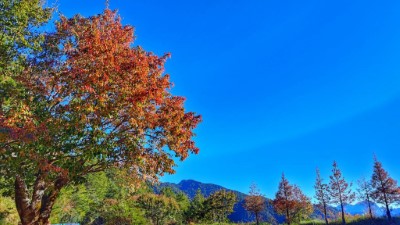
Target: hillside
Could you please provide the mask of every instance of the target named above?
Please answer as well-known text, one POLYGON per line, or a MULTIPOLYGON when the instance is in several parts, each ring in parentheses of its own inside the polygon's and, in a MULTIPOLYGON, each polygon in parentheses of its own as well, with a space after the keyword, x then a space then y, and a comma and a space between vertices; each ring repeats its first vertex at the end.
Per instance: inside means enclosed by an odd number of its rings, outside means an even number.
MULTIPOLYGON (((253 216, 248 213, 243 207, 244 201, 246 194, 235 190, 231 190, 220 185, 204 183, 193 180, 183 180, 177 184, 173 183, 162 183, 157 187, 155 187, 156 192, 161 188, 165 187, 169 187, 177 191, 183 191, 191 200, 199 189, 203 195, 207 197, 216 191, 223 190, 231 191, 235 193, 239 201, 234 205, 234 212, 228 218, 233 222, 245 222, 254 221, 253 216)), ((360 203, 346 205, 345 209, 348 214, 355 215, 361 215, 367 212, 367 202, 358 202, 360 203)), ((281 222, 283 221, 283 217, 278 215, 277 214, 270 203, 271 200, 266 198, 266 201, 268 205, 262 216, 264 221, 268 221, 275 220, 281 222)), ((385 216, 385 209, 377 204, 373 202, 372 207, 373 211, 376 216, 385 216)), ((330 215, 328 216, 331 218, 338 216, 340 210, 339 206, 330 206, 328 210, 330 215)), ((314 207, 314 212, 312 215, 313 218, 317 218, 321 219, 323 215, 316 205, 314 207)), ((393 215, 397 216, 400 215, 400 208, 395 208, 391 210, 393 215)))
MULTIPOLYGON (((247 222, 254 221, 254 217, 245 210, 243 206, 244 205, 244 201, 246 194, 235 190, 231 190, 227 188, 214 184, 207 184, 192 180, 183 180, 177 184, 173 183, 161 183, 157 189, 164 187, 169 187, 175 190, 183 191, 191 200, 195 195, 198 189, 206 197, 218 190, 225 190, 234 192, 236 194, 238 201, 234 207, 234 212, 227 217, 233 222, 247 222)), ((265 211, 263 212, 262 217, 264 221, 269 221, 273 220, 282 221, 282 217, 276 214, 272 207, 270 203, 270 199, 265 199, 268 205, 265 211)))

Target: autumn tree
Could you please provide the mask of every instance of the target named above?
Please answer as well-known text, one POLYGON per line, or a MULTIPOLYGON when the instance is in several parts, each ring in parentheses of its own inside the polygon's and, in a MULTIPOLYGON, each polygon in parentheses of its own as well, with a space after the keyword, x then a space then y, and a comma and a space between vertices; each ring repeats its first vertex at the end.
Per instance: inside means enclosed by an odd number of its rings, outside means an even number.
POLYGON ((204 203, 205 205, 206 213, 205 217, 210 221, 219 223, 224 222, 228 220, 227 216, 233 212, 233 208, 236 202, 237 202, 237 198, 235 193, 231 191, 221 190, 220 190, 213 193, 208 197, 207 198, 204 203))
POLYGON ((362 201, 364 201, 367 203, 368 209, 368 213, 371 219, 373 219, 373 214, 371 205, 372 201, 372 195, 373 191, 372 186, 370 181, 368 181, 364 178, 358 180, 358 186, 357 190, 358 194, 358 198, 362 201))
MULTIPOLYGON (((26 58, 34 52, 40 50, 40 47, 43 40, 43 33, 39 32, 38 28, 49 20, 51 15, 52 9, 48 7, 44 9, 42 0, 0 0, 0 62, 1 88, 6 88, 6 84, 11 85, 13 76, 20 72, 23 69, 26 58)), ((7 89, 9 95, 11 90, 12 89, 7 89)))
POLYGON ((67 184, 81 183, 88 174, 103 171, 109 168, 125 168, 134 177, 140 180, 157 180, 158 175, 173 173, 174 157, 183 160, 191 153, 197 153, 198 149, 192 139, 194 135, 193 130, 201 120, 200 116, 190 112, 185 112, 183 97, 174 96, 170 93, 171 83, 168 75, 164 73, 164 64, 169 55, 159 57, 138 47, 133 47, 133 27, 122 25, 117 13, 107 9, 102 14, 86 18, 79 16, 69 19, 62 17, 56 24, 56 31, 45 36, 41 51, 31 60, 22 73, 16 74, 13 78, 20 88, 21 94, 10 96, 7 89, 0 97, 1 108, 0 113, 0 175, 13 184, 7 183, 8 187, 13 188, 17 208, 22 225, 37 225, 48 224, 52 208, 60 192, 67 184))
POLYGON ((265 210, 266 206, 266 201, 265 197, 261 194, 259 189, 257 188, 256 184, 251 184, 249 194, 245 197, 244 208, 249 212, 254 214, 256 220, 256 224, 259 225, 261 218, 261 213, 265 210))
POLYGON ((393 203, 400 200, 400 191, 396 180, 392 179, 386 170, 382 166, 381 162, 378 161, 376 157, 374 159, 374 165, 372 178, 371 183, 373 190, 372 194, 372 198, 377 202, 385 205, 386 209, 386 214, 389 221, 393 219, 392 218, 389 206, 393 203))
POLYGON ((277 213, 285 216, 286 223, 289 225, 293 222, 299 222, 306 217, 311 214, 313 209, 310 199, 304 195, 299 187, 295 185, 291 185, 282 173, 282 178, 277 192, 274 200, 273 201, 273 205, 277 213))
POLYGON ((352 192, 351 187, 352 184, 347 183, 337 165, 336 161, 334 161, 333 164, 332 175, 330 176, 329 191, 332 201, 332 203, 340 205, 341 209, 342 224, 346 224, 344 208, 344 205, 353 202, 355 198, 355 194, 352 192))
POLYGON ((328 225, 327 210, 328 205, 330 202, 330 198, 328 185, 327 184, 323 182, 323 178, 321 178, 319 169, 317 168, 316 172, 317 176, 316 177, 316 181, 314 186, 315 190, 315 198, 318 202, 318 205, 321 209, 324 215, 324 218, 326 225, 328 225))

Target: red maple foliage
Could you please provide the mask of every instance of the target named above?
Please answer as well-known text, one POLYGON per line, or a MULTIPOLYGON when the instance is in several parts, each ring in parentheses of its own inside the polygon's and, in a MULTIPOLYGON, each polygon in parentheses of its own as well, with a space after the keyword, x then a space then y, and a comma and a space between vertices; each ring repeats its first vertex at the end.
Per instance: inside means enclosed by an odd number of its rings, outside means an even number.
POLYGON ((262 211, 266 208, 266 200, 265 198, 260 192, 255 183, 250 186, 250 191, 248 195, 247 195, 245 199, 244 208, 249 212, 253 213, 256 219, 256 224, 259 225, 261 219, 261 215, 262 211))
POLYGON ((198 153, 199 149, 195 146, 193 130, 201 120, 200 116, 190 112, 184 112, 184 97, 174 96, 169 92, 172 85, 168 74, 164 74, 164 64, 169 54, 159 57, 138 47, 133 47, 134 35, 134 27, 122 25, 115 11, 107 10, 102 14, 87 18, 79 16, 69 19, 62 17, 58 23, 56 32, 47 35, 43 50, 30 64, 24 73, 16 77, 22 93, 7 110, 1 113, 0 125, 5 132, 1 133, 1 144, 0 173, 11 180, 15 180, 15 188, 17 207, 23 224, 46 224, 55 200, 62 188, 69 183, 80 182, 87 174, 104 170, 111 167, 124 167, 140 180, 147 179, 156 180, 158 176, 167 173, 173 173, 174 157, 184 160, 191 153, 198 153))

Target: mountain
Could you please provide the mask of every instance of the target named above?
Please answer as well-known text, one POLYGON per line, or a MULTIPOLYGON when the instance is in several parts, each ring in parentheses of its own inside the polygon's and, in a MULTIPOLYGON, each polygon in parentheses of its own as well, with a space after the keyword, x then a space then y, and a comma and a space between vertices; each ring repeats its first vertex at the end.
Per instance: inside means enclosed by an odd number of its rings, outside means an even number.
MULTIPOLYGON (((363 201, 355 204, 348 204, 344 206, 346 213, 353 215, 360 215, 367 214, 368 212, 368 205, 367 201, 363 201)), ((371 202, 371 207, 372 211, 375 216, 386 216, 386 209, 383 205, 379 206, 378 204, 371 202)), ((392 216, 399 216, 400 214, 400 208, 392 208, 390 209, 392 216)), ((340 205, 336 208, 340 210, 340 205)))
MULTIPOLYGON (((236 194, 238 201, 234 207, 234 212, 227 217, 233 222, 249 222, 254 221, 254 216, 248 213, 244 208, 244 200, 247 195, 241 192, 233 190, 214 184, 203 183, 193 180, 183 180, 177 184, 173 183, 162 183, 155 187, 155 191, 157 192, 164 187, 169 187, 176 191, 182 191, 191 199, 193 199, 198 189, 206 197, 210 196, 213 193, 220 190, 232 191, 236 194)), ((345 212, 352 215, 362 215, 368 213, 368 207, 367 202, 363 201, 358 203, 345 205, 345 212)), ((270 205, 271 200, 266 198, 267 205, 266 210, 261 214, 264 221, 271 221, 283 222, 284 218, 276 213, 271 204, 270 205)), ((371 203, 373 212, 375 216, 385 216, 386 211, 384 207, 375 203, 371 203)), ((338 218, 340 215, 340 206, 328 206, 328 218, 338 218)), ((314 211, 311 217, 321 219, 323 218, 323 214, 318 205, 314 205, 314 211)), ((392 216, 400 216, 400 208, 392 208, 391 210, 392 216)))
MULTIPOLYGON (((183 180, 177 184, 173 183, 162 183, 156 188, 156 192, 164 187, 169 187, 177 191, 181 191, 185 193, 190 199, 193 199, 197 191, 200 190, 202 194, 206 197, 210 196, 213 193, 220 190, 232 191, 236 194, 238 202, 234 205, 234 212, 227 217, 233 222, 249 222, 254 221, 254 216, 247 212, 244 208, 244 200, 247 195, 241 192, 233 190, 228 189, 219 185, 202 183, 197 181, 191 180, 183 180)), ((283 218, 276 213, 273 208, 271 204, 269 199, 266 199, 267 205, 266 210, 262 213, 262 217, 264 221, 269 221, 273 220, 281 222, 283 221, 283 218)))
MULTIPOLYGON (((363 201, 355 204, 346 204, 344 207, 346 213, 353 215, 363 215, 368 213, 368 205, 367 201, 363 201)), ((375 215, 381 216, 385 214, 385 212, 384 208, 380 207, 375 203, 371 203, 371 207, 372 211, 375 215)), ((338 206, 337 209, 340 210, 340 206, 338 206)))

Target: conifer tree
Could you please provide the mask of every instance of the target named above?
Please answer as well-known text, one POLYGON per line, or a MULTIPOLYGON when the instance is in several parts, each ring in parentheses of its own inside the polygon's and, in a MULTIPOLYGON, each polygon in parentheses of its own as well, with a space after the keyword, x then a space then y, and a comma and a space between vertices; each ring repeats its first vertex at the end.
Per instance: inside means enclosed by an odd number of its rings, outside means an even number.
POLYGON ((371 184, 373 189, 372 198, 379 203, 384 204, 386 208, 386 214, 389 221, 391 221, 392 217, 390 212, 389 205, 393 203, 400 200, 400 191, 396 181, 390 177, 388 173, 382 166, 381 162, 378 161, 376 157, 374 159, 374 167, 371 184))
POLYGON ((204 210, 205 212, 204 206, 205 198, 200 189, 198 189, 195 196, 194 197, 191 201, 188 209, 185 213, 185 216, 186 220, 189 224, 195 222, 195 223, 199 222, 203 219, 205 215, 204 210))
POLYGON ((273 203, 275 210, 280 214, 285 215, 286 223, 289 225, 293 222, 298 222, 306 216, 312 213, 312 206, 311 202, 309 198, 303 194, 299 187, 295 185, 291 185, 282 173, 282 179, 279 185, 279 188, 273 203))
POLYGON ((265 210, 266 206, 265 198, 260 192, 255 183, 250 186, 250 191, 248 196, 246 196, 245 201, 244 208, 249 212, 253 213, 255 217, 256 221, 256 224, 259 225, 261 217, 261 212, 265 210))
POLYGON ((341 208, 342 224, 346 224, 344 208, 344 204, 350 203, 354 201, 355 197, 355 195, 350 188, 352 184, 347 183, 337 165, 336 161, 334 161, 333 164, 332 174, 330 177, 330 187, 329 191, 332 199, 332 203, 337 204, 339 204, 341 208))
POLYGON ((320 206, 323 212, 326 225, 328 225, 327 212, 327 206, 329 203, 330 202, 329 189, 327 184, 323 183, 323 179, 321 178, 319 169, 317 167, 316 174, 317 174, 316 181, 314 186, 315 190, 315 198, 316 198, 318 202, 318 206, 320 206))
POLYGON ((371 219, 373 219, 373 215, 371 205, 371 198, 373 190, 371 184, 371 182, 366 180, 367 179, 363 178, 358 181, 358 190, 357 188, 358 193, 358 197, 361 201, 365 201, 367 203, 368 209, 368 213, 371 219))

